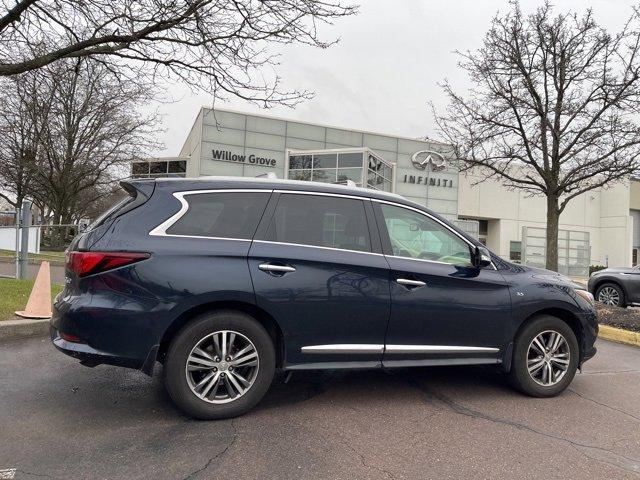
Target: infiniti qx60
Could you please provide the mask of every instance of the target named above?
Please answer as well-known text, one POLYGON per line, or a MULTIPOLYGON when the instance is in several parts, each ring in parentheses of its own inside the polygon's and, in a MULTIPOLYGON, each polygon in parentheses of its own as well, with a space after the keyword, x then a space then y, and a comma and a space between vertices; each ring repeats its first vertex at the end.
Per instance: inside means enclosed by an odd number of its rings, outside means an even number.
POLYGON ((155 363, 160 361, 168 394, 181 409, 196 418, 209 419, 240 415, 256 405, 266 393, 277 369, 288 371, 309 369, 384 368, 443 365, 493 365, 510 377, 516 389, 539 398, 557 395, 570 384, 578 367, 593 355, 598 326, 591 294, 555 273, 508 263, 486 249, 482 244, 430 210, 391 193, 319 183, 221 177, 201 179, 123 181, 128 196, 74 240, 68 250, 65 288, 55 301, 50 335, 56 348, 90 366, 110 364, 139 369, 151 375, 155 363))

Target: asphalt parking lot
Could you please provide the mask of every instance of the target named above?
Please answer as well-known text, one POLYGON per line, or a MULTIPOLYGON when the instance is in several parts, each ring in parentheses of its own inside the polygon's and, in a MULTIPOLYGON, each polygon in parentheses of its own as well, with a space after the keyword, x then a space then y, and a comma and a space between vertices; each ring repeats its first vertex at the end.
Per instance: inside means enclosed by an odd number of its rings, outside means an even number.
POLYGON ((89 369, 58 353, 45 338, 10 341, 0 345, 0 478, 163 479, 328 479, 561 478, 599 479, 640 478, 640 349, 599 341, 599 352, 562 396, 552 399, 532 399, 512 392, 502 377, 480 368, 442 368, 352 372, 296 373, 288 384, 277 381, 258 408, 247 415, 229 421, 201 422, 186 418, 172 406, 157 375, 153 379, 134 371, 105 366, 89 369))

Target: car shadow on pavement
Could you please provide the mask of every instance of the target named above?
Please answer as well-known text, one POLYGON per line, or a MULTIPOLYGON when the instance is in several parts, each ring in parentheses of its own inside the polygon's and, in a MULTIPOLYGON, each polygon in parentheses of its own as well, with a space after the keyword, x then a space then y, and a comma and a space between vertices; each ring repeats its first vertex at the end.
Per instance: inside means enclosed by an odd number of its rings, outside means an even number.
POLYGON ((396 369, 360 370, 295 371, 289 381, 285 383, 286 374, 279 374, 256 410, 268 410, 310 401, 325 394, 344 395, 346 400, 355 395, 385 389, 391 387, 397 391, 412 391, 445 387, 452 390, 462 389, 466 392, 478 392, 478 395, 485 395, 488 389, 499 395, 519 395, 510 388, 507 377, 495 368, 487 367, 419 367, 396 369))

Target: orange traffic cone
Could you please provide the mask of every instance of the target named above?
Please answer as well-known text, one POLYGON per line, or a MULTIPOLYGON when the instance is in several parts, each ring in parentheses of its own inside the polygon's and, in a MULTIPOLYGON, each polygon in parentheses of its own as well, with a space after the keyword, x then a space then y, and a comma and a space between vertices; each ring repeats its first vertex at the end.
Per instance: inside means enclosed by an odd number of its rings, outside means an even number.
POLYGON ((25 311, 15 311, 16 315, 26 318, 43 319, 52 317, 51 296, 50 265, 48 261, 42 261, 34 285, 29 297, 25 311))

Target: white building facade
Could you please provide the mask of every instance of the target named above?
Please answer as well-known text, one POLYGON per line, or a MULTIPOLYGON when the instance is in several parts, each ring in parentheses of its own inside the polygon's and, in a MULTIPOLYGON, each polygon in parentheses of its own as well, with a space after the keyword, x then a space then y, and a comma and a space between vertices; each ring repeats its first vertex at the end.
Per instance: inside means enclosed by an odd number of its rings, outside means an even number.
MULTIPOLYGON (((186 176, 193 177, 218 175, 254 177, 271 173, 281 178, 343 183, 350 180, 361 186, 394 192, 425 206, 451 220, 480 239, 491 249, 504 258, 529 264, 544 266, 544 231, 546 220, 546 203, 543 197, 531 197, 517 191, 509 190, 493 179, 478 183, 477 175, 459 174, 452 159, 452 149, 446 144, 430 141, 316 124, 227 110, 201 108, 178 157, 152 159, 132 165, 132 177, 186 176)), ((584 194, 572 200, 560 217, 560 270, 574 276, 586 276, 588 265, 626 266, 635 263, 640 245, 640 182, 628 181, 584 194)))

